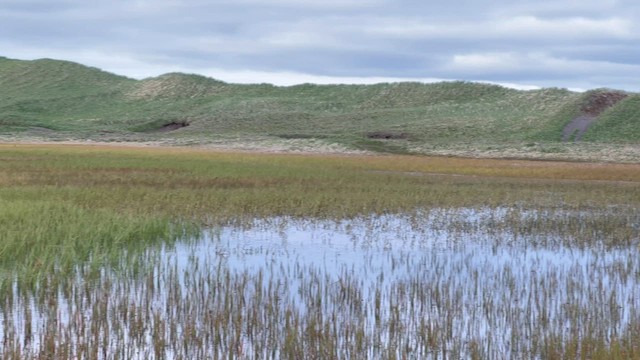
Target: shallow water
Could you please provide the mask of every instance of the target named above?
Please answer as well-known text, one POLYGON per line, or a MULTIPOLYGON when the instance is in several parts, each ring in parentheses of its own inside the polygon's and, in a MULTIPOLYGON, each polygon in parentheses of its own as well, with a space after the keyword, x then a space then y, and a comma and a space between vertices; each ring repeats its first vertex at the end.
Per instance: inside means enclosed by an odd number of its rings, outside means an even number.
POLYGON ((47 343, 47 330, 77 353, 82 344, 101 348, 98 358, 216 357, 230 355, 242 358, 278 358, 303 354, 323 354, 328 358, 390 358, 394 356, 413 358, 470 357, 475 355, 492 358, 519 357, 539 358, 548 341, 594 337, 608 339, 624 335, 630 325, 640 320, 640 259, 637 246, 567 246, 571 239, 545 239, 520 235, 508 228, 496 229, 488 226, 506 215, 509 209, 462 209, 436 211, 412 216, 390 215, 339 221, 318 221, 277 218, 258 220, 246 227, 225 227, 205 232, 202 237, 148 252, 150 268, 136 276, 123 277, 107 270, 94 288, 79 282, 66 292, 61 291, 47 312, 32 301, 26 306, 21 298, 14 301, 11 322, 5 309, 3 337, 9 337, 31 352, 47 343), (25 326, 38 330, 31 330, 33 339, 27 342, 25 326), (32 313, 27 319, 25 309, 32 313))
MULTIPOLYGON (((514 244, 508 230, 497 236, 477 231, 473 233, 459 233, 435 230, 426 223, 414 224, 415 219, 390 216, 337 223, 327 222, 300 222, 278 219, 255 223, 252 229, 224 228, 203 238, 198 244, 178 246, 172 253, 179 261, 185 270, 196 262, 224 266, 233 272, 248 272, 250 276, 261 275, 286 281, 292 303, 305 303, 299 294, 303 279, 296 270, 309 271, 330 284, 353 280, 365 308, 373 309, 376 290, 382 303, 379 307, 386 309, 402 300, 423 306, 419 313, 405 304, 397 305, 409 316, 417 315, 441 323, 448 321, 455 338, 472 339, 485 343, 492 342, 501 352, 510 353, 513 349, 512 336, 529 337, 545 329, 550 332, 569 330, 573 333, 585 331, 585 320, 598 322, 606 334, 621 333, 636 315, 640 300, 639 261, 636 248, 605 249, 601 248, 578 249, 564 246, 543 247, 529 244, 523 238, 514 244), (400 287, 409 289, 409 293, 394 299, 400 287)), ((371 328, 376 326, 369 310, 367 319, 371 328)), ((471 214, 457 213, 468 218, 471 214)))

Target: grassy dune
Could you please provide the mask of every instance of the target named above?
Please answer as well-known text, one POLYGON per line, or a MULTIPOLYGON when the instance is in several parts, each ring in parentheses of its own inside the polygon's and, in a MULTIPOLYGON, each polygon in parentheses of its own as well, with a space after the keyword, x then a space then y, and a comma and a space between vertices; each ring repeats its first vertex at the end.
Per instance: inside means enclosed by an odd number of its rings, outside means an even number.
MULTIPOLYGON (((601 153, 602 148, 583 146, 574 151, 575 146, 561 143, 562 130, 600 90, 583 94, 561 89, 520 91, 493 85, 462 82, 428 84, 406 83, 367 85, 304 85, 280 87, 265 84, 249 85, 230 84, 200 76, 174 73, 137 81, 73 63, 53 60, 22 61, 0 58, 0 135, 13 138, 64 139, 89 139, 107 141, 159 141, 182 144, 205 143, 232 144, 240 142, 259 142, 266 144, 308 143, 313 141, 369 151, 399 153, 414 152, 418 153, 481 154, 485 156, 524 156, 528 153, 539 158, 551 153, 555 158, 578 158, 578 152, 601 153), (163 126, 172 123, 190 126, 163 133, 163 126)), ((637 134, 639 130, 637 95, 633 95, 602 114, 602 119, 593 130, 586 133, 582 143, 606 145, 609 152, 623 145, 637 145, 637 134)))

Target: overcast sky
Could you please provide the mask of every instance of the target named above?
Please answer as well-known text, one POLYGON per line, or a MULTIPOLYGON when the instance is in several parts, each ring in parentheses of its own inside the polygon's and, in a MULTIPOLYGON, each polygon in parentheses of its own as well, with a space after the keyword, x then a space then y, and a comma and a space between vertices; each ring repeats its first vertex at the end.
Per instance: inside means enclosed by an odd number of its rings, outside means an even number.
POLYGON ((201 74, 230 82, 266 82, 284 85, 307 82, 324 83, 364 83, 407 80, 431 81, 440 79, 495 82, 525 87, 558 87, 580 89, 603 87, 640 91, 640 3, 636 0, 355 0, 8 0, 0 0, 0 56, 22 59, 51 58, 75 61, 129 77, 142 78, 175 71, 201 74))

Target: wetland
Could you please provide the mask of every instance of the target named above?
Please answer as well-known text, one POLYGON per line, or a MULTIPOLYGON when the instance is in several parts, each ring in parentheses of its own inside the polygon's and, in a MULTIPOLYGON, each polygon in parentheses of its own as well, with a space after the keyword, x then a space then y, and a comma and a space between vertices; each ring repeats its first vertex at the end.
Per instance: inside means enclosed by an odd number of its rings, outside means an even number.
POLYGON ((361 156, 225 153, 179 148, 121 148, 90 146, 0 145, 0 250, 1 357, 8 359, 189 359, 200 358, 291 359, 434 359, 457 358, 617 359, 640 358, 640 258, 640 166, 632 164, 604 164, 398 156, 361 156))

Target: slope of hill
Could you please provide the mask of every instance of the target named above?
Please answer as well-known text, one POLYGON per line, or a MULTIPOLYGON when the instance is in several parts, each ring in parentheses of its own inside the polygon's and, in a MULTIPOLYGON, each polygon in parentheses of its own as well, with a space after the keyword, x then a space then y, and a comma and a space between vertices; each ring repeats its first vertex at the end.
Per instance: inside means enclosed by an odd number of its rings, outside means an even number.
POLYGON ((314 139, 341 144, 350 148, 402 152, 406 151, 425 152, 435 149, 471 148, 488 149, 504 147, 539 148, 548 144, 562 144, 563 138, 572 142, 578 138, 566 134, 569 124, 582 116, 593 115, 592 122, 580 134, 580 142, 586 144, 637 144, 640 133, 640 94, 627 94, 605 106, 596 114, 589 113, 587 105, 610 90, 598 90, 580 94, 562 89, 520 91, 494 85, 464 82, 447 82, 431 84, 399 83, 368 85, 304 85, 281 87, 266 84, 246 85, 230 84, 200 76, 175 73, 142 80, 135 80, 70 62, 45 59, 29 61, 0 58, 0 134, 22 137, 37 135, 42 137, 105 140, 163 140, 171 139, 199 143, 225 138, 268 139, 274 140, 314 139))

